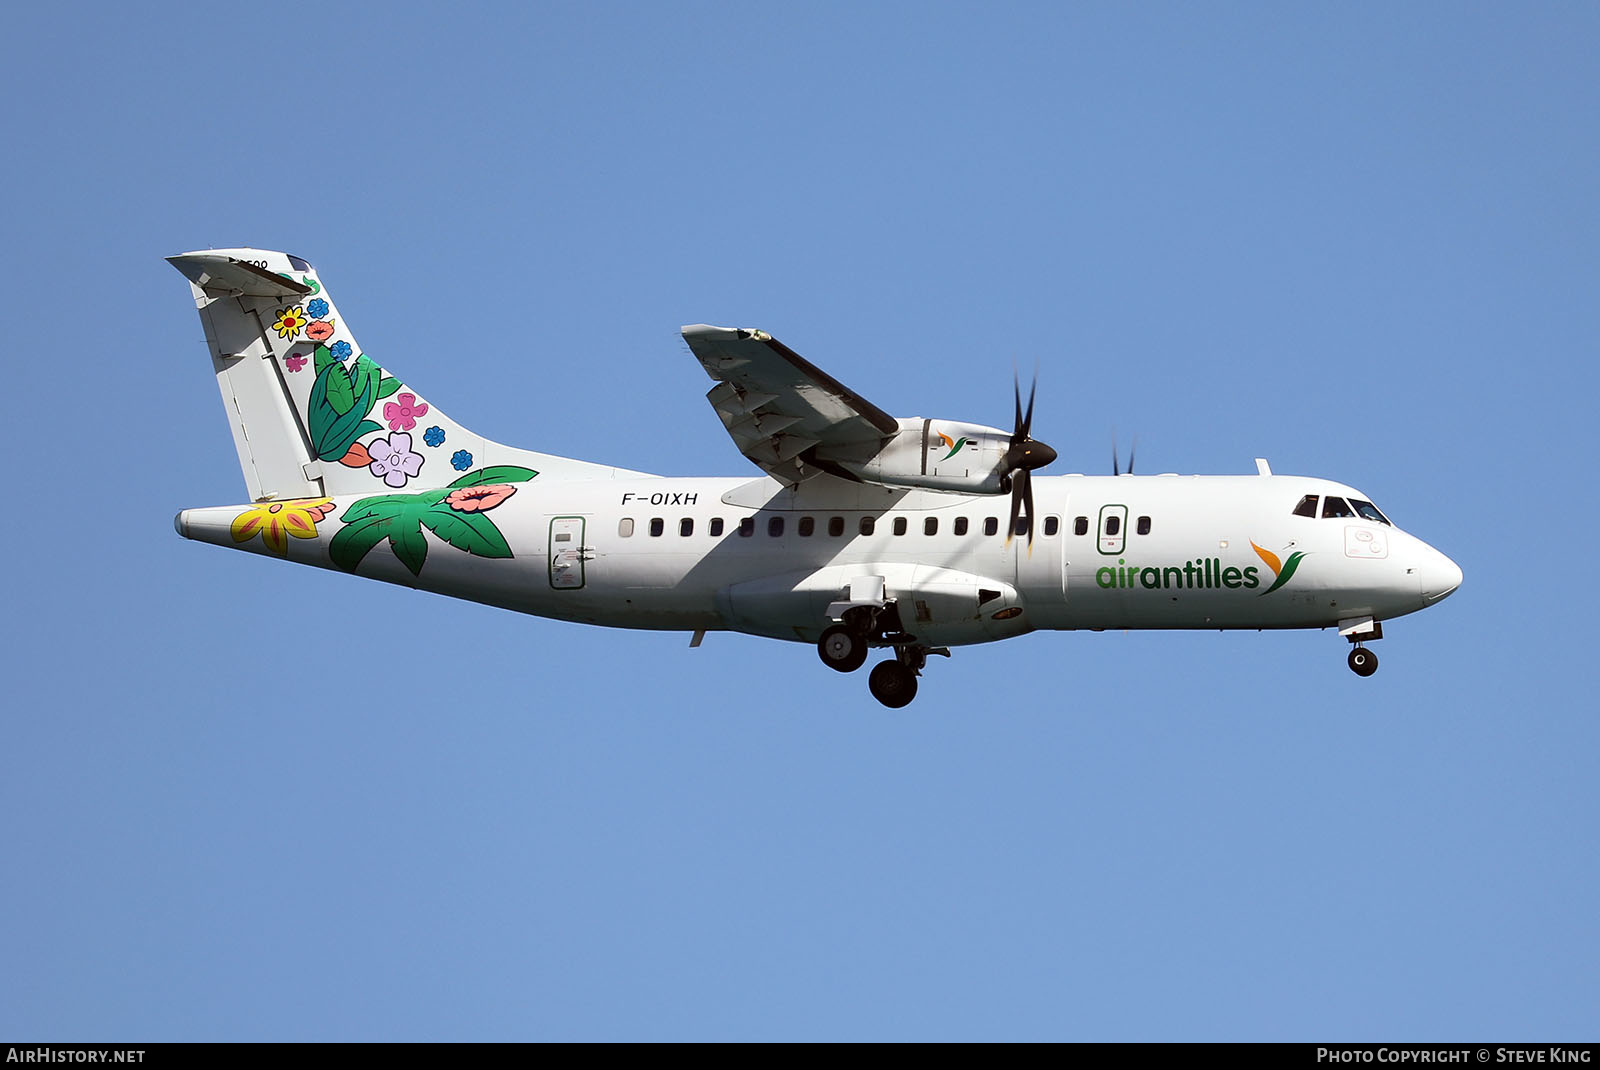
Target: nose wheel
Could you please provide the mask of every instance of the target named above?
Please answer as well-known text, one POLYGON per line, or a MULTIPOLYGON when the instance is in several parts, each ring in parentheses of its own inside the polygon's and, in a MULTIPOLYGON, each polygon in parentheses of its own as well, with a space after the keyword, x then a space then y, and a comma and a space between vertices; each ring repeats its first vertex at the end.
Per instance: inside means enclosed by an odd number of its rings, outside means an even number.
POLYGON ((1369 677, 1377 671, 1378 665, 1378 660, 1374 652, 1364 647, 1358 646, 1350 651, 1347 659, 1350 669, 1358 675, 1364 677, 1369 677))

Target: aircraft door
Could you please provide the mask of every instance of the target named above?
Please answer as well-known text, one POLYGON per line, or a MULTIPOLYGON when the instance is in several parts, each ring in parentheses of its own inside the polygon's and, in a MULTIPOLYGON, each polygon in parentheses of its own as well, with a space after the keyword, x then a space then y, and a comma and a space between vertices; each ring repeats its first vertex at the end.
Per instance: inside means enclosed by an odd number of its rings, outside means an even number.
POLYGON ((1125 505, 1107 505, 1102 507, 1099 514, 1098 545, 1099 552, 1104 555, 1116 555, 1124 553, 1128 510, 1125 505))
POLYGON ((590 556, 590 550, 584 546, 585 520, 581 517, 555 517, 550 522, 548 553, 549 557, 549 581, 552 588, 560 590, 580 589, 585 586, 585 562, 590 556))

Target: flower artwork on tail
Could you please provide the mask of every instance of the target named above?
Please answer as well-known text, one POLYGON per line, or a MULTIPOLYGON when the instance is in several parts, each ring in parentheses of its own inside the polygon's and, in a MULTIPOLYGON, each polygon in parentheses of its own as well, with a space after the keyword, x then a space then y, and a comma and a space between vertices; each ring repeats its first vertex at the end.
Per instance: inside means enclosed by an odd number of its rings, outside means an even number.
MULTIPOLYGON (((500 506, 517 492, 516 484, 533 479, 538 472, 521 466, 504 465, 487 467, 463 476, 445 488, 420 493, 384 495, 357 500, 339 517, 345 525, 331 540, 328 551, 335 565, 353 573, 370 551, 386 538, 394 554, 414 576, 420 576, 430 549, 423 528, 451 546, 477 556, 489 558, 512 558, 513 552, 494 521, 485 514, 500 506)), ((410 436, 398 431, 387 440, 390 445, 403 438, 409 454, 410 436)))

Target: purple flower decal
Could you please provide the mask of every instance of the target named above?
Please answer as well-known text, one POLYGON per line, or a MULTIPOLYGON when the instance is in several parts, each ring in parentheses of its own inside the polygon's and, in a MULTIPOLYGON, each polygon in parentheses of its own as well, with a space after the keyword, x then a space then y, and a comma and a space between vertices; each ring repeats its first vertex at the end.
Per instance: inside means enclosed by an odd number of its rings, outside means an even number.
POLYGON ((382 477, 387 485, 397 488, 404 486, 409 479, 419 474, 424 458, 418 453, 412 451, 412 436, 404 432, 395 432, 386 439, 382 437, 373 440, 366 448, 373 461, 368 466, 373 475, 382 477))

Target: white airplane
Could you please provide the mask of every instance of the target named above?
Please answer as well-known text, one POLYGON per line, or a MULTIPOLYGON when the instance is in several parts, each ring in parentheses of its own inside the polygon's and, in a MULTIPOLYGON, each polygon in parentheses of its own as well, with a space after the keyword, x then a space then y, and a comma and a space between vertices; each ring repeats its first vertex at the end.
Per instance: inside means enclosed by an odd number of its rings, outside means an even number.
POLYGON ((1365 493, 1326 479, 1276 475, 1258 458, 1256 476, 1031 476, 1057 453, 1031 437, 1032 395, 1024 412, 1018 388, 1013 430, 942 420, 892 417, 762 331, 697 325, 681 328, 688 346, 715 384, 706 396, 741 451, 766 473, 758 478, 665 478, 501 445, 463 428, 364 354, 309 263, 283 253, 231 248, 168 258, 192 285, 251 503, 181 511, 174 520, 180 536, 552 618, 613 627, 687 631, 697 647, 707 632, 725 630, 814 644, 826 666, 845 673, 860 668, 874 646, 892 653, 869 673, 870 692, 890 708, 911 702, 928 656, 1039 630, 1336 628, 1351 644, 1349 666, 1370 676, 1378 662, 1365 643, 1382 637, 1382 622, 1431 606, 1458 588, 1463 573, 1448 557, 1394 526, 1365 493))

